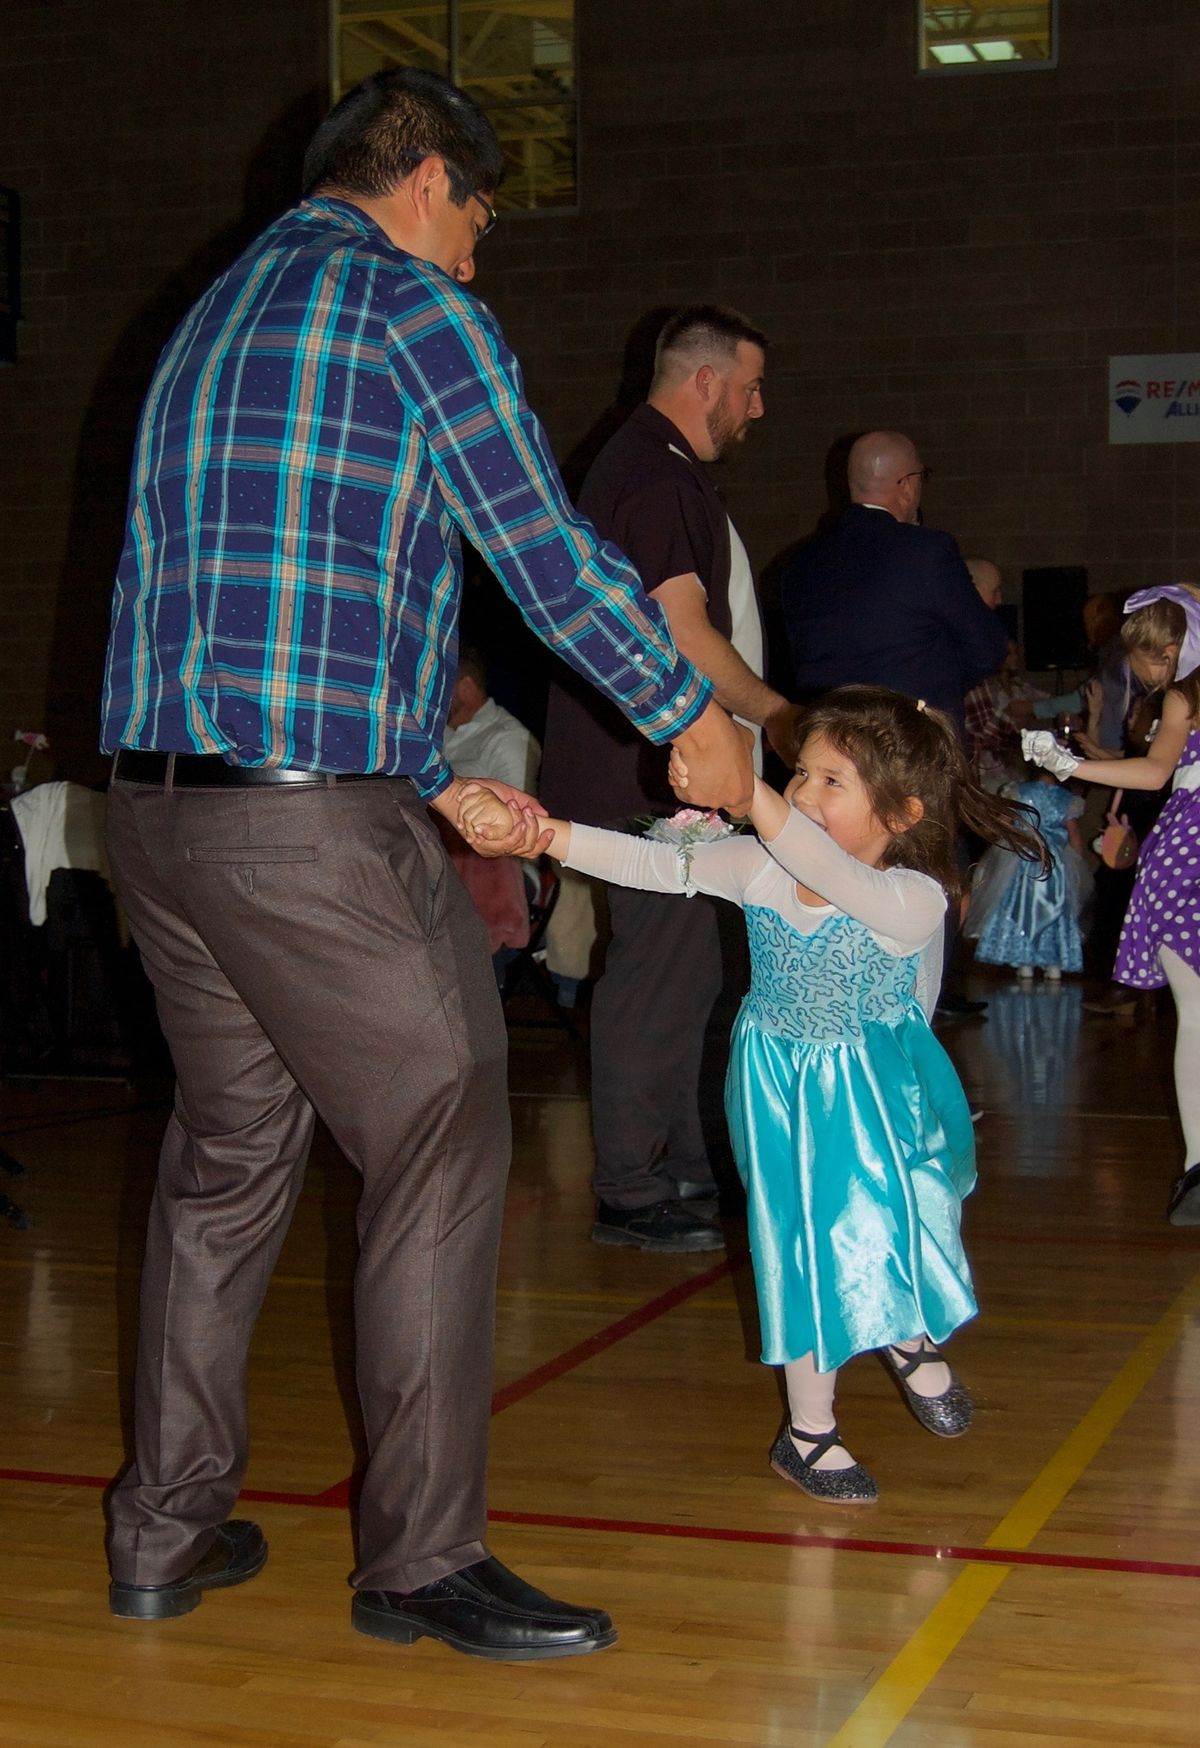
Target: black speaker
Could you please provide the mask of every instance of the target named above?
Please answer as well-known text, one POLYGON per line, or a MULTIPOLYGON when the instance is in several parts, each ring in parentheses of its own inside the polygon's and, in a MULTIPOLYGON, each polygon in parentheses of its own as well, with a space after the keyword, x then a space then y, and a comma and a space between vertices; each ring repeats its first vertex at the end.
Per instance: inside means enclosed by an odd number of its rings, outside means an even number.
POLYGON ((1032 671, 1086 667, 1089 658, 1082 618, 1083 607, 1087 597, 1087 570, 1081 566, 1026 569, 1023 573, 1023 598, 1024 666, 1032 671))

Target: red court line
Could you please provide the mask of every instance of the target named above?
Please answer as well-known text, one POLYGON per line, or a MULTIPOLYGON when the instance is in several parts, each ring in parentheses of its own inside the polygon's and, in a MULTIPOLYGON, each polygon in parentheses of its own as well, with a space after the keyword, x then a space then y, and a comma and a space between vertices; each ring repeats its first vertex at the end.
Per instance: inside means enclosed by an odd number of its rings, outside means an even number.
POLYGON ((563 1516, 552 1514, 493 1510, 488 1513, 490 1522, 591 1531, 608 1534, 627 1534, 775 1546, 830 1549, 838 1551, 974 1562, 1169 1576, 1192 1579, 1200 1578, 1200 1565, 969 1546, 880 1541, 855 1538, 706 1526, 563 1516))
MULTIPOLYGON (((705 1270, 674 1286, 550 1360, 495 1392, 492 1399, 492 1416, 500 1413, 656 1320, 730 1273, 745 1260, 745 1253, 728 1256, 705 1270)), ((345 1478, 312 1499, 313 1504, 344 1506, 350 1502, 351 1478, 345 1478)))
MULTIPOLYGON (((679 1283, 534 1370, 498 1390, 492 1398, 492 1413, 496 1415, 671 1311, 731 1272, 746 1259, 734 1254, 679 1283)), ((246 1489, 240 1497, 251 1502, 318 1507, 345 1507, 350 1501, 351 1478, 346 1478, 316 1494, 246 1489)), ((0 1481, 106 1488, 112 1478, 0 1468, 0 1481)))
MULTIPOLYGON (((530 1527, 545 1527, 604 1534, 619 1534, 767 1546, 803 1548, 926 1559, 1161 1576, 1194 1580, 1200 1578, 1200 1565, 934 1543, 902 1542, 701 1525, 585 1517, 494 1509, 488 1513, 489 1522, 530 1527)), ((334 1497, 337 1488, 315 1495, 247 1489, 239 1497, 244 1501, 326 1509, 345 1502, 334 1497)), ((109 1485, 109 1478, 0 1468, 0 1481, 79 1486, 102 1489, 109 1485)))
POLYGON ((661 1317, 727 1275, 745 1259, 742 1255, 725 1258, 698 1274, 676 1285, 527 1374, 498 1390, 492 1398, 492 1415, 500 1413, 661 1317))

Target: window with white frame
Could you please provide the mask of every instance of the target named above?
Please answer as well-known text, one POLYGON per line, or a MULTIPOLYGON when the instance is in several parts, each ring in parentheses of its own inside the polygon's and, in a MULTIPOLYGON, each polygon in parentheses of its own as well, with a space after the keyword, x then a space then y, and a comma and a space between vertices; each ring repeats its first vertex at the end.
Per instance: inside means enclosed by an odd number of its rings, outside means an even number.
POLYGON ((1054 67, 1057 63, 1057 0, 1012 0, 994 5, 981 0, 917 0, 918 44, 918 69, 924 73, 978 73, 1054 67))
POLYGON ((571 207, 577 203, 575 40, 575 0, 332 0, 334 98, 373 72, 392 66, 419 66, 445 75, 469 94, 487 114, 498 135, 506 160, 506 175, 496 205, 508 208, 571 207))

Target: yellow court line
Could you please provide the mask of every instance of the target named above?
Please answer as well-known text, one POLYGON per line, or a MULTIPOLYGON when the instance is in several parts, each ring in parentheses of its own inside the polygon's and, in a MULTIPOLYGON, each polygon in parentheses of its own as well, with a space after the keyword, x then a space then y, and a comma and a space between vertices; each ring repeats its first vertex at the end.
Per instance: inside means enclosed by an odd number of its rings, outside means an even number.
MULTIPOLYGON (((1181 1335, 1188 1318, 1200 1310, 1200 1273, 1196 1274, 1152 1328, 1105 1390, 983 1545, 1023 1550, 1033 1541, 1131 1407, 1181 1335)), ((1012 1570, 1012 1566, 968 1564, 825 1748, 884 1748, 1012 1570)))

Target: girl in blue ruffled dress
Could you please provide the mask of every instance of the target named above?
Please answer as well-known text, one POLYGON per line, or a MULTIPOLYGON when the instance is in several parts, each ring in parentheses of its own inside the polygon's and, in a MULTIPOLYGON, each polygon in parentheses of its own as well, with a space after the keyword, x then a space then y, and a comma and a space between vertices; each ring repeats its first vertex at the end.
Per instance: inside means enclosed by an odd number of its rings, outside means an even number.
MULTIPOLYGON (((550 820, 550 853, 581 872, 645 890, 721 895, 744 908, 753 977, 734 1029, 725 1098, 735 1155, 746 1193, 765 1364, 784 1367, 789 1415, 769 1455, 774 1470, 818 1500, 861 1504, 877 1497, 876 1483, 842 1443, 834 1412, 837 1371, 854 1356, 878 1348, 920 1423, 942 1436, 957 1436, 969 1426, 972 1403, 936 1347, 977 1310, 960 1237, 961 1203, 975 1179, 973 1123, 959 1080, 929 1024, 940 981, 945 893, 958 889, 953 845, 960 820, 981 836, 1037 859, 1042 849, 1015 804, 986 794, 974 783, 949 718, 885 688, 857 686, 836 689, 803 721, 796 774, 782 797, 758 781, 749 818, 759 837, 729 835, 718 841, 656 842, 550 820)), ((686 785, 686 769, 674 754, 671 781, 686 785)))
POLYGON ((970 909, 964 933, 977 939, 976 961, 1014 968, 1023 980, 1031 980, 1038 969, 1049 983, 1083 970, 1083 940, 1079 919, 1091 892, 1091 877, 1083 858, 1083 841, 1078 821, 1085 808, 1081 798, 1061 787, 1050 772, 1039 771, 1032 779, 1002 790, 1029 808, 1039 833, 1050 854, 1049 874, 1002 846, 992 846, 981 859, 972 891, 970 909))

